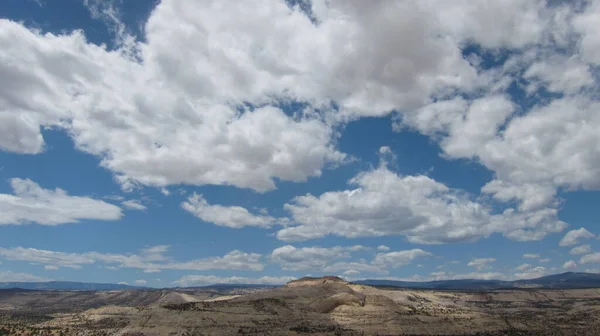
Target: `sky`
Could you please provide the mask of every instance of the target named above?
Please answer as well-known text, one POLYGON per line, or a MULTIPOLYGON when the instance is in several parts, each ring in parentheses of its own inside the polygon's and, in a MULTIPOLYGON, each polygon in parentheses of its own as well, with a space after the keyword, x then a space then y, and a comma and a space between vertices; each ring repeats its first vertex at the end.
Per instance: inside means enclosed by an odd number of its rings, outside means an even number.
POLYGON ((419 281, 466 278, 515 280, 569 271, 600 272, 600 33, 600 1, 502 0, 495 1, 445 0, 404 1, 270 0, 230 2, 204 0, 194 1, 7 0, 0 2, 0 282, 56 280, 129 284, 154 287, 193 286, 220 283, 280 284, 302 276, 338 275, 347 279, 390 279, 419 281))

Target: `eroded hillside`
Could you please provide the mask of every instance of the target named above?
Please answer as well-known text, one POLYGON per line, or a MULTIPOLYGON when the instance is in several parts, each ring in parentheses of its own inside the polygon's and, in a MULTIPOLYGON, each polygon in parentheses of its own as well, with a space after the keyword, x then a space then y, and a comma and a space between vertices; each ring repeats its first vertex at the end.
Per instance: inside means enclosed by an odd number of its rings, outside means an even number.
POLYGON ((169 290, 94 292, 13 292, 0 294, 0 311, 3 328, 14 333, 29 330, 38 330, 38 334, 63 335, 393 335, 554 335, 600 335, 600 289, 564 290, 504 290, 481 292, 388 289, 350 284, 336 277, 322 278, 307 278, 292 282, 283 287, 233 295, 198 290, 194 291, 169 290))

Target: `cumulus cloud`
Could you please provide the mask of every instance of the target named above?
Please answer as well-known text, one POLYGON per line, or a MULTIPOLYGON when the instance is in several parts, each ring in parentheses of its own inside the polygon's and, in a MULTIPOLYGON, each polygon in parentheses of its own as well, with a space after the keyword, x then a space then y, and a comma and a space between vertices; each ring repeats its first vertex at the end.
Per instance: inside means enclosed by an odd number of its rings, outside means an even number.
POLYGON ((422 281, 455 280, 469 279, 482 280, 502 280, 507 278, 506 275, 499 272, 480 272, 458 273, 441 271, 430 273, 430 277, 426 277, 416 276, 412 278, 402 280, 407 281, 422 281))
POLYGON ((34 121, 27 117, 22 115, 0 114, 0 150, 27 154, 36 154, 42 152, 44 148, 44 141, 42 136, 39 131, 39 125, 34 121))
MULTIPOLYGON (((321 175, 324 168, 345 162, 348 156, 336 149, 339 124, 367 116, 381 116, 400 110, 395 129, 413 128, 438 142, 446 159, 472 159, 489 169, 495 177, 480 190, 503 203, 517 202, 516 207, 495 215, 484 205, 423 176, 389 178, 390 185, 376 185, 366 173, 352 180, 357 189, 298 197, 287 207, 300 225, 281 230, 277 236, 285 241, 302 240, 333 234, 349 237, 360 236, 404 235, 412 242, 435 243, 471 241, 497 233, 518 241, 538 240, 567 226, 557 219, 557 190, 595 190, 600 188, 600 142, 596 71, 589 70, 600 63, 600 39, 597 33, 600 4, 587 1, 584 6, 538 0, 502 0, 490 2, 436 0, 395 2, 311 1, 312 18, 299 8, 281 0, 220 6, 217 2, 172 0, 158 3, 145 24, 143 40, 121 40, 113 50, 87 42, 82 31, 53 34, 27 28, 10 20, 0 20, 0 75, 12 84, 0 87, 0 150, 28 154, 45 151, 42 126, 65 130, 79 150, 96 155, 126 191, 141 185, 163 188, 173 184, 228 185, 264 192, 276 188, 276 180, 301 182, 321 175), (511 54, 503 64, 487 66, 483 56, 506 50, 511 54), (513 83, 524 87, 527 98, 518 103, 506 93, 513 83), (298 111, 284 111, 280 107, 290 102, 306 103, 298 111), (400 196, 401 204, 394 210, 389 199, 400 196), (465 56, 466 45, 481 51, 465 56), (348 198, 377 200, 361 204, 348 198), (319 222, 309 221, 313 210, 319 222), (399 191, 384 189, 392 185, 400 187, 399 191), (334 207, 325 209, 329 199, 334 207)), ((115 13, 92 0, 91 13, 111 22, 119 38, 127 37, 115 13)), ((239 207, 226 209, 259 227, 268 219, 239 207)), ((237 220, 218 216, 218 225, 239 226, 237 220)))
POLYGON ((120 203, 126 208, 132 210, 140 210, 140 211, 148 209, 147 208, 147 207, 137 200, 127 200, 120 203))
POLYGON ((38 282, 50 281, 51 279, 30 274, 25 273, 21 273, 9 271, 0 271, 0 282, 38 282))
POLYGON ((70 253, 19 247, 11 248, 0 248, 0 256, 8 260, 25 261, 34 264, 57 267, 65 267, 79 269, 86 265, 99 264, 110 267, 143 269, 145 273, 155 272, 166 269, 177 270, 208 270, 212 269, 258 271, 263 270, 264 266, 260 261, 262 255, 254 253, 247 253, 236 250, 232 251, 221 257, 210 257, 186 261, 180 261, 174 260, 163 254, 168 248, 165 244, 140 250, 138 254, 115 254, 94 252, 70 253))
POLYGON ((575 93, 588 86, 594 85, 595 81, 589 65, 581 61, 578 57, 574 56, 567 58, 563 56, 553 55, 542 60, 535 62, 527 69, 523 75, 524 79, 538 79, 540 83, 533 81, 530 85, 547 87, 548 91, 562 93, 575 93))
POLYGON ((500 280, 505 278, 507 277, 503 274, 498 272, 472 272, 468 273, 460 274, 455 274, 450 277, 450 279, 469 279, 490 280, 494 280, 498 279, 500 280))
POLYGON ((530 267, 522 267, 519 269, 517 269, 521 272, 514 274, 515 279, 529 279, 538 278, 548 274, 548 270, 544 267, 540 266, 534 267, 527 265, 530 267))
POLYGON ((540 254, 528 253, 524 254, 523 253, 523 258, 532 259, 536 259, 540 258, 540 254))
POLYGON ((467 265, 467 266, 476 268, 478 270, 483 270, 484 268, 488 268, 492 266, 487 265, 496 261, 496 259, 494 258, 473 258, 467 265))
POLYGON ((377 247, 377 250, 380 251, 389 251, 390 249, 389 247, 384 245, 381 245, 377 247))
POLYGON ((135 284, 139 285, 143 285, 147 284, 147 281, 142 279, 138 280, 137 281, 136 279, 135 284))
POLYGON ((377 253, 370 262, 363 259, 355 260, 350 260, 352 251, 354 252, 367 249, 359 245, 345 247, 337 246, 327 248, 319 247, 303 247, 299 248, 289 245, 274 249, 270 257, 271 262, 278 264, 283 270, 296 271, 310 271, 331 274, 340 274, 349 275, 361 273, 365 273, 388 274, 387 269, 401 267, 409 264, 416 258, 433 255, 429 252, 417 249, 384 253, 377 253))
POLYGON ((13 224, 17 225, 21 224, 34 223, 45 225, 55 225, 78 222, 85 219, 100 220, 119 220, 122 216, 122 210, 118 207, 100 200, 82 196, 71 196, 65 191, 59 188, 52 190, 43 188, 36 183, 28 179, 13 178, 9 181, 14 194, 0 194, 0 225, 13 224))
POLYGON ((560 240, 559 245, 562 246, 572 246, 578 244, 579 241, 583 239, 590 239, 595 237, 595 235, 586 229, 582 227, 582 228, 576 230, 572 230, 566 233, 564 237, 560 240))
POLYGON ((168 251, 170 247, 169 245, 154 245, 156 246, 152 246, 145 248, 141 249, 140 251, 145 254, 160 254, 164 253, 168 251))
POLYGON ((225 277, 210 275, 189 275, 181 278, 172 283, 178 286, 198 286, 216 284, 249 284, 272 285, 282 285, 297 278, 289 276, 274 277, 266 276, 258 278, 240 277, 235 276, 233 277, 225 277))
MULTIPOLYGON (((342 120, 389 114, 392 110, 411 111, 456 92, 475 92, 492 82, 477 66, 463 57, 460 47, 472 43, 487 48, 520 48, 557 41, 555 17, 542 1, 506 0, 483 4, 466 1, 449 2, 439 0, 408 2, 313 1, 312 20, 302 10, 283 1, 266 1, 259 5, 243 2, 224 7, 209 1, 187 2, 175 0, 159 3, 145 23, 143 41, 121 41, 114 51, 88 43, 80 31, 56 35, 27 29, 19 23, 1 20, 0 44, 5 66, 0 71, 14 85, 2 87, 1 119, 9 132, 1 132, 0 149, 23 153, 38 153, 45 148, 39 126, 52 126, 64 129, 74 138, 77 148, 101 157, 103 166, 113 171, 125 189, 141 184, 161 187, 178 183, 231 185, 263 191, 275 188, 274 179, 302 181, 311 176, 319 176, 324 165, 342 161, 345 155, 334 149, 334 131, 310 110, 290 117, 274 106, 281 101, 296 100, 328 112, 324 119, 342 120), (244 111, 243 106, 260 107, 244 111)), ((90 11, 95 15, 109 21, 120 39, 128 36, 113 9, 91 0, 90 11)), ((489 139, 502 116, 485 115, 490 124, 481 128, 482 134, 472 134, 478 139, 489 139)), ((589 15, 577 19, 578 32, 592 36, 589 15)), ((462 142, 452 146, 460 153, 472 153, 462 142)), ((471 118, 465 123, 475 126, 482 121, 471 118)))
POLYGON ((576 255, 587 254, 591 252, 592 251, 590 245, 580 245, 582 246, 578 246, 571 249, 569 253, 572 255, 576 255))
POLYGON ((595 264, 600 263, 600 253, 596 252, 596 253, 587 254, 580 258, 580 264, 586 264, 591 263, 595 264))
POLYGON ((489 207, 484 204, 472 201, 467 195, 452 189, 424 175, 412 176, 401 176, 389 170, 384 164, 378 168, 360 173, 348 182, 356 189, 327 192, 317 197, 310 194, 297 197, 284 206, 292 215, 293 221, 299 225, 285 228, 277 232, 277 238, 286 241, 299 241, 323 237, 330 234, 353 238, 367 236, 404 235, 413 243, 441 243, 473 241, 496 232, 502 233, 509 238, 521 241, 540 240, 548 233, 562 231, 567 224, 556 219, 557 210, 547 208, 525 213, 509 209, 500 214, 491 214, 489 207))
MULTIPOLYGON (((190 44, 172 36, 182 37, 174 26, 168 23, 174 13, 179 20, 210 23, 198 17, 192 18, 175 13, 182 7, 170 7, 170 2, 158 4, 146 26, 148 44, 138 43, 110 51, 87 42, 80 31, 62 35, 45 34, 27 29, 20 24, 6 20, 0 21, 1 28, 0 42, 4 67, 0 72, 14 84, 1 90, 0 120, 8 132, 1 132, 0 149, 23 153, 39 153, 45 148, 39 126, 51 126, 64 129, 72 136, 78 149, 102 157, 102 166, 112 171, 126 191, 140 184, 160 187, 183 183, 197 185, 208 184, 231 185, 263 191, 275 188, 274 178, 289 181, 303 181, 310 176, 319 176, 324 164, 343 162, 345 155, 334 149, 333 130, 319 118, 311 117, 309 110, 290 117, 277 107, 263 105, 272 101, 273 88, 284 89, 279 80, 258 77, 259 73, 269 74, 270 70, 255 68, 257 59, 246 59, 255 65, 242 66, 244 59, 231 59, 238 52, 227 47, 222 39, 206 59, 206 51, 190 48, 190 44), (163 52, 166 42, 169 49, 182 51, 179 55, 163 52), (243 109, 243 105, 248 102, 260 107, 243 109), (184 63, 191 66, 184 71, 176 65, 184 63), (172 37, 164 35, 166 23, 172 37), (256 69, 244 74, 236 72, 251 68, 256 69), (187 44, 187 48, 178 48, 179 43, 187 44), (202 63, 206 64, 202 71, 198 66, 202 63), (198 69, 199 73, 192 73, 189 69, 198 69)), ((313 26, 303 14, 291 11, 283 2, 275 2, 272 14, 282 20, 303 21, 306 28, 313 26)), ((233 22, 222 16, 222 10, 201 7, 207 4, 198 4, 198 11, 213 18, 210 22, 215 38, 221 33, 220 23, 233 22)), ((203 28, 192 33, 196 42, 202 39, 203 28)), ((258 20, 256 16, 244 12, 247 19, 258 20)), ((256 11, 258 6, 246 6, 245 10, 256 11)), ((257 54, 246 49, 246 57, 257 54)), ((240 25, 232 29, 247 29, 240 25)))
POLYGON ((591 63, 596 65, 600 64, 600 37, 597 32, 596 28, 600 20, 600 4, 593 1, 588 1, 588 5, 585 10, 577 15, 573 19, 573 26, 576 32, 581 33, 581 40, 579 44, 580 52, 583 55, 584 59, 591 63))
POLYGON ((378 253, 373 260, 373 264, 378 265, 385 267, 398 268, 409 264, 415 259, 421 257, 431 256, 433 254, 425 250, 420 249, 413 249, 411 250, 397 251, 385 253, 378 253))
POLYGON ((566 269, 572 269, 577 267, 577 263, 571 259, 563 264, 563 268, 566 269))
POLYGON ((206 222, 215 224, 220 226, 224 226, 232 228, 241 228, 246 226, 269 227, 277 223, 286 223, 287 219, 279 219, 266 215, 254 214, 250 212, 245 208, 237 206, 210 205, 203 195, 195 194, 189 197, 187 201, 182 203, 181 207, 195 216, 206 222))
MULTIPOLYGON (((557 190, 597 190, 600 173, 597 163, 600 157, 597 144, 600 135, 593 130, 600 126, 598 115, 598 73, 593 70, 600 60, 600 39, 594 28, 600 16, 600 6, 594 2, 551 4, 535 0, 526 5, 520 1, 499 1, 499 7, 511 2, 512 10, 520 7, 528 17, 517 26, 532 29, 524 40, 516 37, 506 39, 500 38, 489 40, 481 36, 477 40, 480 46, 493 46, 501 40, 507 48, 523 48, 507 57, 507 61, 496 65, 482 65, 480 54, 473 62, 482 68, 481 76, 490 76, 498 85, 488 87, 479 94, 467 99, 464 95, 452 96, 425 104, 417 109, 403 112, 395 124, 395 129, 413 128, 439 142, 445 157, 474 159, 494 173, 494 178, 480 190, 505 203, 516 202, 519 210, 525 212, 558 207, 557 190), (512 82, 523 87, 527 99, 506 96, 507 88, 512 82), (553 92, 555 96, 549 97, 543 92, 553 92)), ((463 34, 478 25, 469 20, 456 20, 455 24, 463 34)), ((531 238, 536 238, 537 232, 524 232, 531 238)), ((488 37, 504 35, 481 32, 488 37)), ((452 2, 452 9, 461 10, 452 2)))
POLYGON ((328 248, 320 247, 306 247, 298 248, 290 245, 286 245, 273 250, 270 256, 271 262, 279 264, 283 270, 298 271, 308 270, 323 271, 326 266, 333 261, 339 259, 346 259, 351 257, 351 252, 356 249, 353 247, 347 247, 337 246, 328 248))
POLYGON ((503 202, 518 201, 521 212, 556 206, 556 189, 562 187, 573 189, 597 189, 600 172, 594 163, 600 155, 595 144, 598 138, 593 125, 600 125, 600 120, 595 112, 600 104, 586 95, 567 96, 556 99, 547 104, 535 105, 528 113, 507 119, 516 109, 507 97, 498 95, 480 98, 471 102, 458 98, 433 103, 403 117, 400 122, 436 139, 448 158, 477 158, 479 162, 495 173, 495 179, 484 186, 482 191, 503 202))
POLYGON ((352 273, 366 273, 383 274, 387 274, 388 272, 383 266, 375 263, 376 262, 369 263, 363 260, 358 261, 346 262, 336 262, 326 266, 321 271, 328 274, 336 274, 340 272, 345 275, 349 271, 352 273))
POLYGON ((521 265, 515 268, 517 269, 515 270, 522 271, 532 268, 532 265, 531 265, 527 263, 521 265))

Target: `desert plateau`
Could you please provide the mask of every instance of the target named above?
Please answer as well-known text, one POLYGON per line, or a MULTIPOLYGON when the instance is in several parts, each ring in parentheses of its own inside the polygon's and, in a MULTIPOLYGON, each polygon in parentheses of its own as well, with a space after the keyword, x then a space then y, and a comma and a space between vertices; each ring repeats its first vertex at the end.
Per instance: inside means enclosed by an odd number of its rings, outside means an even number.
POLYGON ((51 291, 8 289, 0 290, 0 335, 119 335, 123 336, 160 335, 596 335, 600 334, 600 289, 549 289, 529 288, 474 291, 451 290, 410 289, 353 284, 336 277, 296 279, 281 287, 259 288, 214 287, 175 289, 140 289, 93 291, 51 291))

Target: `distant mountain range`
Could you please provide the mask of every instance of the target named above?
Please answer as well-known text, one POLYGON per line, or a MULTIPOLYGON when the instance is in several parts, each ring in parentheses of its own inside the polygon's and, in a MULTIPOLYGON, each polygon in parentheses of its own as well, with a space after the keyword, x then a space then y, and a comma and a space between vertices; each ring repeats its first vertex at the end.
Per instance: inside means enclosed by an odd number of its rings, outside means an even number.
POLYGON ((261 288, 279 287, 281 286, 277 285, 255 284, 213 284, 209 285, 203 286, 183 287, 183 288, 190 289, 196 289, 194 288, 203 289, 224 289, 241 288, 250 289, 257 288, 261 288))
POLYGON ((495 280, 462 279, 458 280, 446 280, 423 282, 417 282, 371 279, 356 281, 352 283, 375 286, 398 287, 404 288, 423 289, 456 290, 480 290, 503 289, 528 288, 561 289, 590 288, 600 288, 600 274, 568 272, 566 273, 551 275, 533 279, 509 281, 495 280))
POLYGON ((0 282, 0 289, 9 289, 16 288, 34 290, 87 290, 91 291, 102 290, 114 290, 137 289, 141 289, 145 287, 132 286, 124 284, 113 284, 91 283, 60 281, 51 281, 47 282, 0 282))
MULTIPOLYGON (((533 279, 509 281, 495 280, 462 279, 458 280, 446 280, 423 282, 417 282, 371 279, 356 281, 352 283, 375 286, 396 287, 418 289, 459 290, 482 290, 528 288, 563 289, 586 288, 600 288, 600 274, 568 272, 560 274, 551 275, 533 279)), ((146 287, 132 286, 124 284, 110 284, 56 281, 47 282, 0 282, 0 289, 11 289, 16 288, 32 290, 86 290, 90 291, 103 290, 124 290, 149 289, 146 287)), ((277 286, 249 284, 215 284, 210 286, 186 287, 190 288, 223 289, 233 288, 256 288, 277 287, 277 286)))

